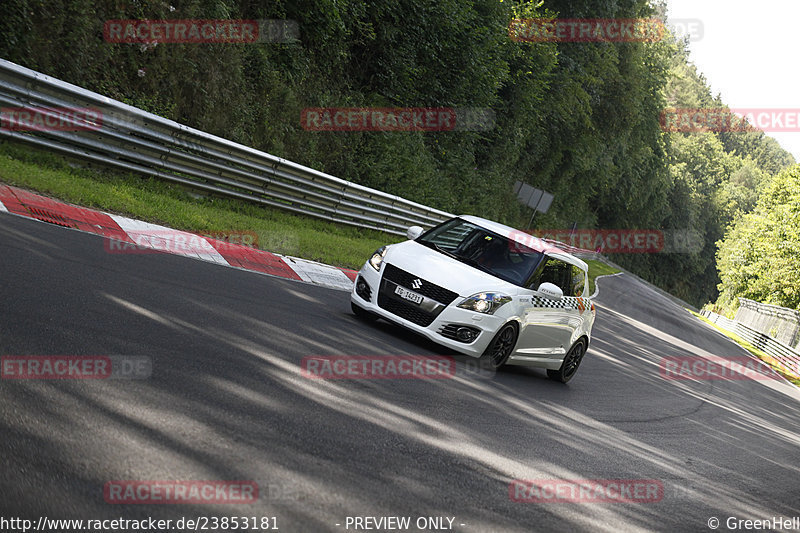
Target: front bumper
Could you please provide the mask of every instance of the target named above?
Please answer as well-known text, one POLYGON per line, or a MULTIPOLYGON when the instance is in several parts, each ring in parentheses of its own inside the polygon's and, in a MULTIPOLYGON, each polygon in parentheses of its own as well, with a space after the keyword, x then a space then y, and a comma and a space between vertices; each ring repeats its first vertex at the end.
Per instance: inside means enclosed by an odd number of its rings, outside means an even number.
POLYGON ((453 293, 426 281, 426 287, 434 286, 419 304, 412 303, 395 294, 395 289, 398 285, 410 291, 417 292, 407 280, 412 273, 405 272, 384 262, 379 273, 367 263, 361 269, 351 292, 351 302, 356 305, 374 314, 418 333, 457 352, 474 357, 480 357, 484 352, 498 330, 505 324, 506 320, 500 316, 483 314, 456 307, 466 296, 453 293), (456 340, 454 333, 459 327, 466 327, 479 331, 477 337, 469 343, 456 340), (391 279, 384 275, 388 267, 392 273, 391 279), (451 302, 442 302, 454 296, 451 302), (365 290, 364 283, 369 289, 365 290))

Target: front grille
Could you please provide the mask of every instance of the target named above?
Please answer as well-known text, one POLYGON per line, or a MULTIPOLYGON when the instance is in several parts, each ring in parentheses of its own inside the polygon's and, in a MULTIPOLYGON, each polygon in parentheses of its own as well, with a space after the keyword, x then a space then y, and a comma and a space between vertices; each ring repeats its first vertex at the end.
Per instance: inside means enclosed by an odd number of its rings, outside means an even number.
POLYGON ((423 327, 429 326, 445 307, 451 303, 457 298, 458 294, 416 276, 390 264, 385 263, 383 276, 378 294, 378 305, 387 311, 423 327), (404 300, 394 295, 393 288, 395 283, 442 304, 435 312, 430 312, 413 303, 404 300), (418 280, 423 284, 418 287, 414 286, 414 280, 418 280))
POLYGON ((450 304, 457 298, 458 294, 454 292, 432 283, 388 263, 384 267, 383 278, 394 282, 408 289, 446 305, 450 304), (415 280, 420 280, 422 283, 422 287, 416 288, 412 285, 415 280))
POLYGON ((392 298, 385 293, 382 286, 382 289, 378 295, 378 305, 387 311, 416 324, 423 327, 427 327, 432 323, 436 316, 423 310, 418 306, 412 303, 406 303, 400 300, 392 298))

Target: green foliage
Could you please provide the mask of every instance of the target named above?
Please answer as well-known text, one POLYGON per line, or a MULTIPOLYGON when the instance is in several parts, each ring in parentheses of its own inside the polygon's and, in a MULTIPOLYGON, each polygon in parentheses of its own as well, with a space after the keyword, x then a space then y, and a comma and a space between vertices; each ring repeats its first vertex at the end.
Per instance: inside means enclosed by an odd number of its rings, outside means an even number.
POLYGON ((663 132, 658 119, 665 107, 724 107, 689 60, 685 45, 669 37, 654 43, 527 43, 510 40, 507 29, 512 18, 651 18, 664 11, 647 0, 436 0, 304 0, 267 2, 228 0, 46 0, 4 0, 0 20, 0 56, 188 125, 347 179, 451 212, 476 214, 524 227, 531 213, 514 198, 511 185, 518 180, 555 194, 549 213, 535 217, 538 228, 652 228, 697 232, 704 238, 700 254, 630 254, 613 260, 697 305, 716 297, 719 279, 715 266, 715 245, 728 225, 752 210, 764 182, 795 160, 763 133, 680 134, 663 132), (108 19, 191 19, 288 19, 299 24, 300 40, 292 43, 131 45, 104 42, 102 28, 108 19), (299 120, 304 107, 489 107, 496 115, 494 127, 488 130, 429 133, 319 132, 303 130, 299 120))
POLYGON ((730 305, 737 296, 800 310, 800 165, 796 165, 773 177, 767 185, 753 212, 745 215, 734 224, 719 244, 718 263, 721 277, 720 292, 720 304, 730 305))
MULTIPOLYGON (((727 227, 754 208, 763 185, 771 175, 794 162, 793 157, 779 147, 775 141, 760 132, 737 133, 720 132, 716 133, 665 133, 667 178, 663 189, 666 201, 657 205, 658 210, 657 226, 667 233, 677 231, 694 231, 703 238, 700 249, 691 253, 672 253, 615 257, 615 261, 698 307, 717 298, 720 279, 716 261, 716 244, 723 236, 727 227)), ((706 80, 689 61, 684 45, 675 43, 670 47, 669 68, 665 90, 666 108, 726 108, 719 98, 713 98, 706 80)))

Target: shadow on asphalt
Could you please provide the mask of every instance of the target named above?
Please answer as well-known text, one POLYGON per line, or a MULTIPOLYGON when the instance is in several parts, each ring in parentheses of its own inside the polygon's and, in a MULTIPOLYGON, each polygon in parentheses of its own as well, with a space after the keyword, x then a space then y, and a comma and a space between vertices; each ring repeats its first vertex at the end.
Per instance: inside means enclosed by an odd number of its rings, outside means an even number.
POLYGON ((747 381, 705 382, 664 380, 658 370, 664 356, 741 355, 733 344, 624 276, 602 281, 593 341, 577 376, 567 386, 548 380, 543 370, 509 366, 491 374, 467 371, 469 357, 456 355, 459 371, 449 380, 310 380, 300 376, 300 360, 311 355, 364 355, 447 354, 441 347, 384 321, 366 325, 349 314, 349 294, 164 255, 114 256, 104 253, 101 239, 45 226, 32 229, 0 218, 0 270, 4 279, 0 354, 147 355, 154 361, 152 378, 138 381, 3 381, 0 385, 3 480, 0 484, 1 511, 77 518, 212 515, 278 516, 288 530, 336 531, 335 522, 349 515, 454 516, 470 531, 576 528, 685 529, 689 523, 703 527, 708 516, 798 515, 797 462, 800 414, 796 391, 785 384, 747 381), (103 501, 103 485, 109 480, 247 479, 278 488, 251 505, 109 505, 103 501), (662 501, 650 504, 521 504, 509 500, 509 483, 515 479, 600 479, 659 479, 665 488, 662 501))

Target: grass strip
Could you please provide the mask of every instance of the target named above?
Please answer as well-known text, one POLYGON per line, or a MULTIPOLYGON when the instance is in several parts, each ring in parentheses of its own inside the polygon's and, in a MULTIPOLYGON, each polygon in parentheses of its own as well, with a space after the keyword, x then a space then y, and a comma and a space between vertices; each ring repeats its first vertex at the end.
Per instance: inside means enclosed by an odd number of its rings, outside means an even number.
POLYGON ((122 174, 104 169, 93 169, 71 164, 63 158, 37 150, 5 142, 0 144, 0 182, 32 190, 52 198, 181 230, 198 233, 231 233, 247 231, 257 233, 259 249, 358 270, 375 249, 387 243, 399 242, 402 238, 375 231, 346 226, 227 198, 201 194, 185 187, 156 179, 122 174))
POLYGON ((595 281, 598 276, 614 274, 622 271, 597 260, 584 260, 588 266, 588 272, 589 282, 588 295, 594 294, 596 283, 595 281))
POLYGON ((705 317, 688 309, 689 312, 700 320, 710 325, 723 334, 747 350, 752 354, 767 364, 778 373, 796 386, 800 387, 800 379, 785 370, 784 365, 768 354, 760 350, 738 335, 732 332, 727 331, 705 317))

